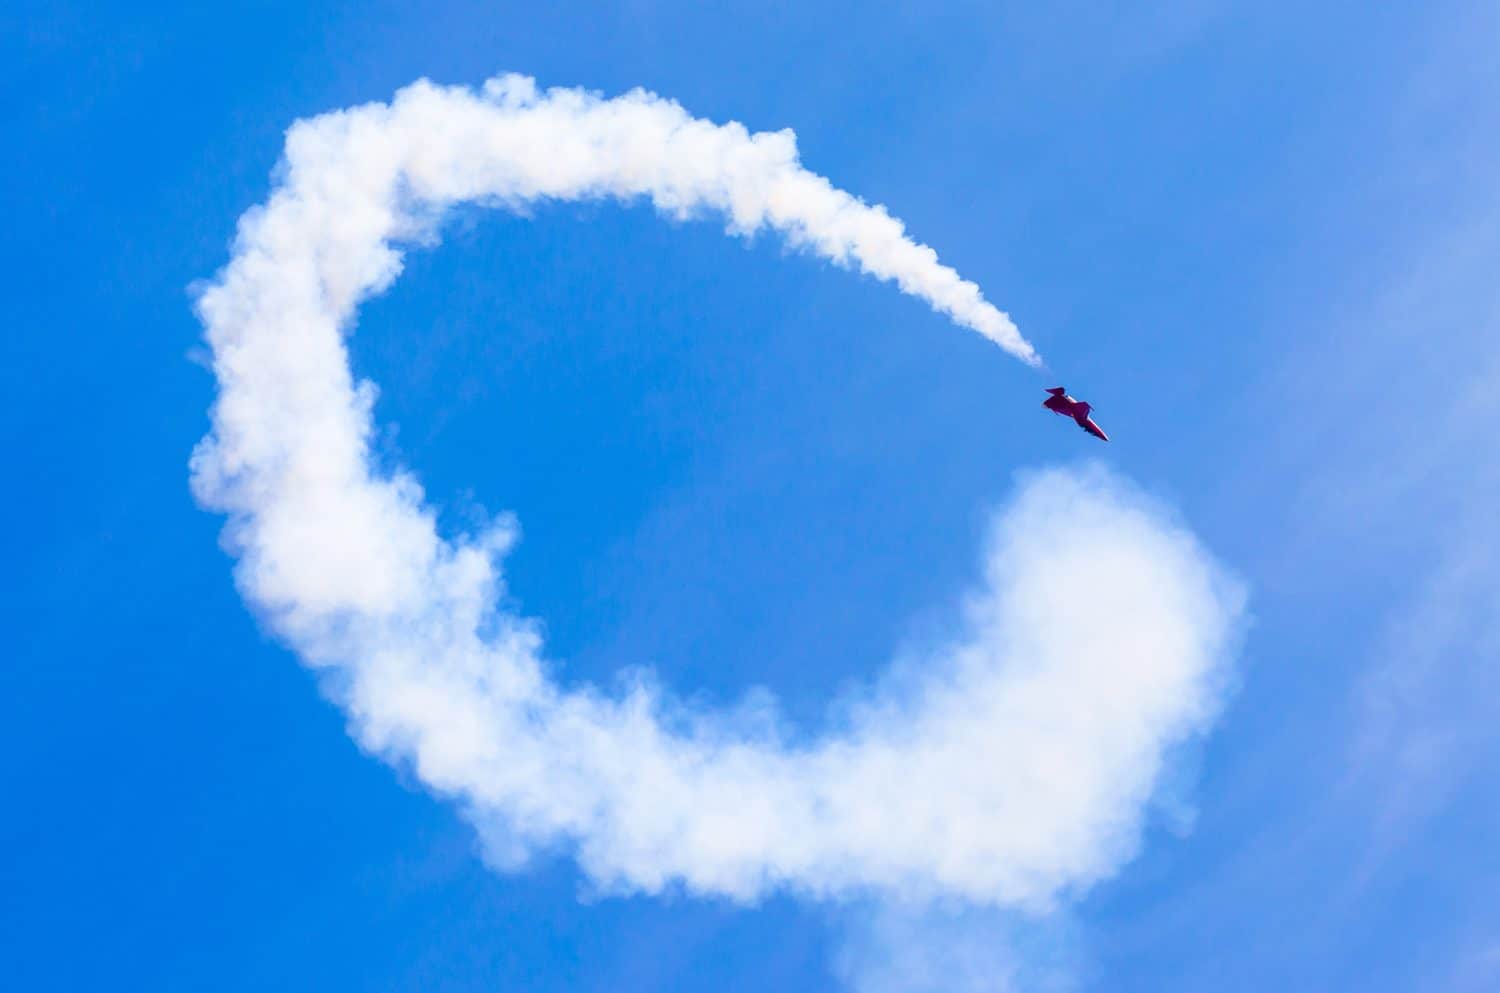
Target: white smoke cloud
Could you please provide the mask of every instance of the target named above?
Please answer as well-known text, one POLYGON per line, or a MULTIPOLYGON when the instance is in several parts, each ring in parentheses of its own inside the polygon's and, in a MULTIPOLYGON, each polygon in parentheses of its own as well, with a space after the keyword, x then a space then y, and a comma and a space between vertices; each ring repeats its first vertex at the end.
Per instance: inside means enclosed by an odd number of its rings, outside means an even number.
POLYGON ((1237 589, 1170 515, 1103 470, 1052 471, 1026 477, 983 550, 984 580, 965 598, 962 629, 947 644, 897 665, 816 735, 792 736, 763 701, 728 713, 692 711, 642 679, 618 695, 560 684, 533 624, 503 608, 500 560, 513 535, 504 523, 481 535, 443 537, 412 475, 381 470, 370 457, 374 387, 353 381, 342 336, 360 300, 385 288, 401 269, 397 242, 431 239, 443 208, 467 200, 514 208, 542 198, 648 197, 667 214, 721 211, 740 234, 770 225, 795 244, 889 280, 1028 361, 1035 355, 1010 322, 880 208, 867 206, 798 166, 791 133, 755 134, 694 119, 672 103, 638 91, 608 102, 573 89, 538 93, 530 80, 512 76, 489 82, 481 94, 418 82, 394 99, 297 123, 290 131, 279 185, 267 204, 242 217, 232 261, 199 298, 220 390, 210 433, 192 459, 196 496, 229 516, 226 537, 244 596, 309 665, 324 671, 360 745, 412 771, 467 812, 497 864, 514 865, 539 849, 566 849, 601 887, 656 892, 668 886, 750 900, 775 887, 826 897, 881 893, 1038 908, 1107 876, 1131 855, 1166 752, 1211 723, 1242 603, 1237 589))

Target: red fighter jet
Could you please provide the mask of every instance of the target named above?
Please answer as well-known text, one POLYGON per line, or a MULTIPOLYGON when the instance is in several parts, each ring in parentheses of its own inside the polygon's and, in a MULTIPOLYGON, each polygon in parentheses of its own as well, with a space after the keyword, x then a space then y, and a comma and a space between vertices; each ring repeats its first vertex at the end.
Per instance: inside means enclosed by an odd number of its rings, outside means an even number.
POLYGON ((1063 386, 1045 390, 1051 396, 1043 402, 1043 406, 1059 414, 1071 417, 1086 432, 1104 441, 1109 440, 1106 434, 1090 417, 1092 407, 1089 403, 1077 400, 1067 395, 1063 386))

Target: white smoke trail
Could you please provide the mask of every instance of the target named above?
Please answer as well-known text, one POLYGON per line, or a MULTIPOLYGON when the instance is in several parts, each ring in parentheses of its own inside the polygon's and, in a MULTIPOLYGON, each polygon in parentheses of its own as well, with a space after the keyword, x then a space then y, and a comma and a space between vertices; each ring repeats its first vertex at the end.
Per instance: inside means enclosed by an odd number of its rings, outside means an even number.
POLYGON ((819 738, 793 746, 765 712, 690 713, 644 683, 614 699, 589 688, 566 690, 551 679, 534 626, 498 606, 507 529, 445 540, 409 473, 384 474, 369 459, 374 387, 353 382, 342 337, 359 301, 389 284, 401 267, 396 241, 431 238, 443 207, 467 200, 515 207, 540 198, 646 197, 677 216, 705 208, 725 213, 737 233, 770 225, 798 245, 888 279, 1028 361, 1035 355, 1009 322, 878 207, 868 207, 797 165, 792 137, 696 121, 674 104, 638 91, 608 102, 571 89, 538 94, 530 80, 512 76, 489 82, 481 95, 418 82, 392 101, 321 116, 291 128, 280 183, 267 204, 242 218, 233 260, 199 298, 220 388, 211 431, 193 457, 194 490, 204 504, 230 514, 226 534, 243 594, 309 665, 325 670, 358 740, 463 806, 497 862, 512 864, 540 847, 566 845, 600 885, 654 891, 669 885, 749 899, 776 885, 827 896, 869 891, 954 895, 978 903, 1039 905, 1109 874, 1131 852, 1166 750, 1210 722, 1241 599, 1194 540, 1147 501, 1102 471, 1042 473, 1023 485, 985 551, 985 583, 967 599, 965 630, 930 657, 910 660, 819 738))

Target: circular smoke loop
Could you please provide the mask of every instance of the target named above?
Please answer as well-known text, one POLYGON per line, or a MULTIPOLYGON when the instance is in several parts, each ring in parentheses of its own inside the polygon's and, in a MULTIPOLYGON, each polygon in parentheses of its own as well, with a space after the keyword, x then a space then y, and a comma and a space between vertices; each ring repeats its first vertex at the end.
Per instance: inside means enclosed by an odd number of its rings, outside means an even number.
POLYGON ((734 235, 772 229, 793 246, 888 281, 1030 364, 1039 359, 1012 323, 881 207, 868 205, 800 166, 792 132, 754 133, 693 118, 675 103, 638 90, 612 100, 505 75, 476 91, 417 82, 384 103, 325 114, 293 125, 271 199, 242 217, 230 262, 198 297, 219 388, 210 431, 191 460, 196 497, 229 517, 225 532, 242 595, 307 665, 324 672, 360 746, 407 768, 466 812, 496 865, 514 867, 535 851, 566 849, 601 887, 653 892, 669 886, 751 900, 776 887, 830 898, 868 893, 1036 908, 1111 874, 1135 849, 1168 752, 1206 731, 1217 712, 1243 600, 1238 588, 1170 514, 1103 469, 1050 470, 1025 476, 980 553, 984 578, 963 600, 963 625, 945 645, 879 679, 817 737, 792 739, 767 708, 694 712, 643 680, 618 695, 558 685, 534 624, 503 607, 501 559, 513 536, 504 524, 478 535, 443 536, 412 474, 381 469, 370 456, 374 386, 353 381, 344 340, 360 301, 387 288, 401 269, 400 245, 433 244, 445 208, 467 202, 519 210, 538 200, 647 199, 670 218, 721 215, 734 235))

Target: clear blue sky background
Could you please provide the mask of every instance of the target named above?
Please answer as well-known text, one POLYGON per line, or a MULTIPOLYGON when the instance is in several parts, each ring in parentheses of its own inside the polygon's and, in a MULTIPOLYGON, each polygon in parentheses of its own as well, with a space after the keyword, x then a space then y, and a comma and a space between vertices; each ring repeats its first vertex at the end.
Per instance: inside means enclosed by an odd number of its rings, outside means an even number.
POLYGON ((624 663, 650 663, 678 690, 724 700, 762 682, 811 723, 837 688, 900 645, 972 578, 980 529, 1021 468, 1097 455, 1170 502, 1251 588, 1254 612, 1235 698, 1196 765, 1192 824, 1156 827, 1141 858, 1077 906, 1070 923, 1079 986, 1102 991, 1500 989, 1500 565, 1500 447, 1492 438, 1500 408, 1500 19, 1492 4, 1188 3, 595 5, 469 3, 41 4, 23 0, 1 12, 0 438, 6 471, 0 691, 0 985, 16 990, 269 991, 823 990, 833 984, 840 915, 816 904, 593 898, 565 860, 505 878, 486 871, 456 814, 353 746, 310 675, 260 631, 235 594, 215 519, 191 503, 185 463, 212 398, 187 287, 223 265, 236 216, 266 195, 285 126, 298 117, 388 95, 417 76, 472 83, 504 69, 615 93, 640 84, 714 119, 797 131, 806 165, 891 210, 1012 315, 1115 439, 1106 449, 1040 411, 1042 377, 886 287, 707 224, 669 225, 641 208, 574 206, 473 218, 362 312, 354 362, 380 384, 384 440, 456 520, 472 505, 517 512, 526 537, 508 564, 513 591, 574 677, 605 679, 624 663))

